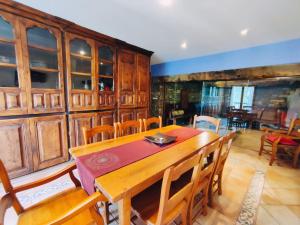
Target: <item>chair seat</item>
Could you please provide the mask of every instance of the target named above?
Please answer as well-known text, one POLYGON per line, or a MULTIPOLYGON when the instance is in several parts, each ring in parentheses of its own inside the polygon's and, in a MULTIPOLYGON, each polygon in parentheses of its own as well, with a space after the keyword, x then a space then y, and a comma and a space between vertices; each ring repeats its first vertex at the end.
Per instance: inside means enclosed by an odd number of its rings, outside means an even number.
MULTIPOLYGON (((19 216, 18 225, 36 225, 45 224, 70 210, 70 209, 84 200, 88 195, 82 188, 78 187, 76 188, 72 188, 64 191, 56 195, 50 197, 30 207, 23 213, 19 216)), ((64 224, 65 225, 75 225, 73 224, 80 225, 86 225, 95 224, 91 214, 89 210, 86 210, 64 224)))
MULTIPOLYGON (((293 146, 297 146, 298 144, 297 142, 293 140, 288 138, 282 137, 280 140, 279 144, 284 145, 293 146)), ((275 142, 278 138, 278 136, 274 135, 268 135, 266 139, 267 141, 271 143, 275 142)))

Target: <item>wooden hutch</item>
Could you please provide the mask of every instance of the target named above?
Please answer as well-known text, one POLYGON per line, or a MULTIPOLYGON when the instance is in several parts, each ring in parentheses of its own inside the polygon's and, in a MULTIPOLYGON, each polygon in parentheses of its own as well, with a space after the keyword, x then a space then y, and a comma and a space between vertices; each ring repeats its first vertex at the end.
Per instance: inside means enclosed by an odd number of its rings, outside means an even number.
POLYGON ((5 0, 0 0, 0 141, 2 146, 0 156, 8 170, 11 177, 15 177, 30 173, 69 160, 68 148, 83 144, 81 129, 84 126, 88 127, 133 119, 146 118, 149 112, 150 66, 150 59, 152 52, 82 27, 71 22, 42 12, 16 2, 5 0))

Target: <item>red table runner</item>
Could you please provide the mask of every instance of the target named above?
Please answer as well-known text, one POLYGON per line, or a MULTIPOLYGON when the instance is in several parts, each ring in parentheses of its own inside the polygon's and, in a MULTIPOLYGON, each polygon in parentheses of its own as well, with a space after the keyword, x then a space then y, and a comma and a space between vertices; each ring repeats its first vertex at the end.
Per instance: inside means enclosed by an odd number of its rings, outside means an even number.
POLYGON ((81 181, 84 189, 90 194, 91 194, 95 191, 94 186, 94 180, 98 177, 145 158, 168 148, 186 140, 201 133, 202 131, 190 128, 183 127, 164 133, 167 135, 173 136, 177 136, 176 141, 171 144, 164 146, 159 146, 144 140, 140 140, 129 143, 108 149, 100 152, 96 152, 76 158, 76 162, 81 181))

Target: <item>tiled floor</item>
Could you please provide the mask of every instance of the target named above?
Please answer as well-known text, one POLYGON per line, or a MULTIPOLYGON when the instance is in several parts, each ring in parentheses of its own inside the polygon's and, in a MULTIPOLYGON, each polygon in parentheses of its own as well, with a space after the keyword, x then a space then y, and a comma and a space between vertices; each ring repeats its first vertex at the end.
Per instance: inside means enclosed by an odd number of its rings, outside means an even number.
MULTIPOLYGON (((262 194, 256 193, 260 199, 258 207, 254 209, 255 214, 253 218, 257 225, 300 225, 300 169, 289 168, 289 162, 279 160, 272 167, 268 166, 268 156, 266 155, 259 157, 257 152, 259 148, 260 132, 247 130, 245 133, 239 134, 233 145, 233 147, 225 167, 223 182, 223 194, 220 196, 215 196, 213 208, 209 208, 208 215, 199 217, 194 225, 216 225, 235 224, 240 215, 242 205, 247 192, 254 175, 259 171, 264 173, 264 182, 262 194)), ((27 206, 45 197, 73 185, 67 177, 63 178, 51 184, 30 192, 22 193, 18 196, 23 204, 27 206)), ((45 176, 45 175, 65 166, 64 164, 34 174, 13 180, 13 184, 19 184, 45 176)), ((12 209, 6 215, 6 224, 16 224, 16 216, 12 209)), ((117 208, 113 205, 111 218, 113 225, 117 225, 117 208)))

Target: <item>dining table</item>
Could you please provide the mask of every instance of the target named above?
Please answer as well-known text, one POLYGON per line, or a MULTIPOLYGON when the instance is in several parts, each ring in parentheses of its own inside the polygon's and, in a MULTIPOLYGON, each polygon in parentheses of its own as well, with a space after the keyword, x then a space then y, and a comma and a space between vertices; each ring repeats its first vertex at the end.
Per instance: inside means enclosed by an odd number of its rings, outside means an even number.
MULTIPOLYGON (((122 225, 130 225, 131 207, 131 199, 133 197, 157 182, 163 177, 164 171, 168 168, 181 162, 191 156, 198 153, 202 149, 219 138, 219 135, 211 131, 202 131, 197 134, 183 141, 173 145, 163 150, 126 165, 95 178, 94 183, 95 189, 99 190, 112 203, 118 203, 119 223, 122 225)), ((72 148, 69 151, 71 155, 75 160, 81 157, 100 152, 103 152, 109 149, 144 140, 145 136, 150 136, 159 133, 168 133, 180 128, 182 126, 174 125, 168 126, 125 136, 93 143, 72 148)), ((142 151, 144 150, 137 147, 134 151, 142 151)))

